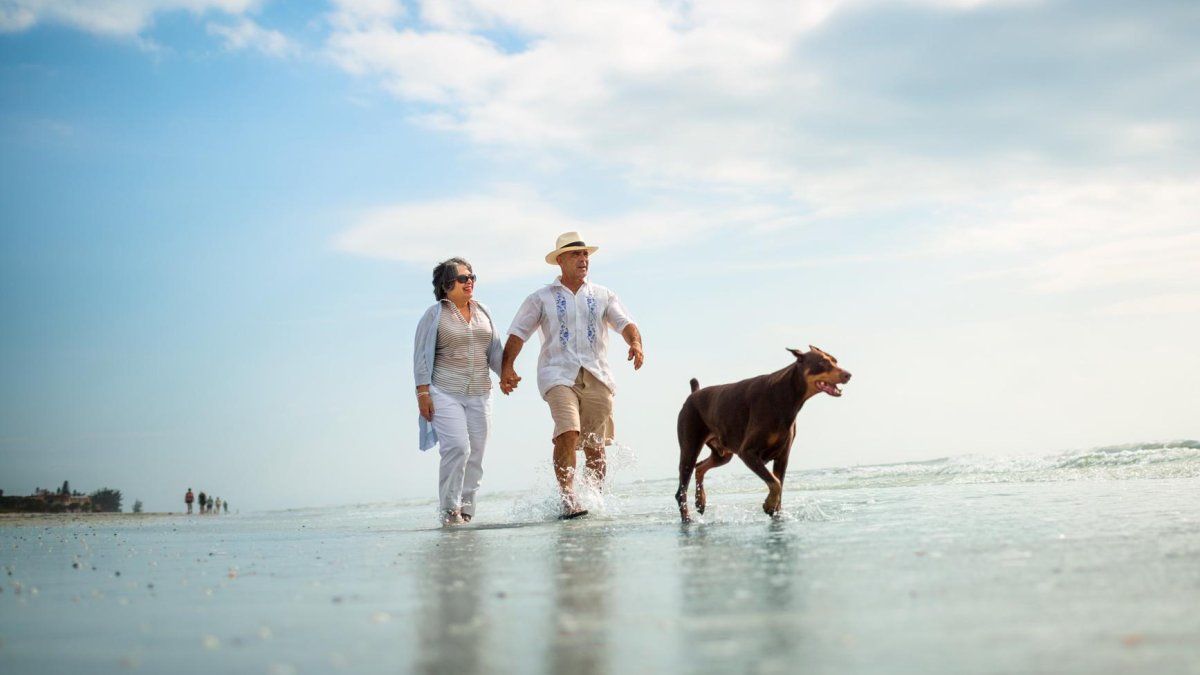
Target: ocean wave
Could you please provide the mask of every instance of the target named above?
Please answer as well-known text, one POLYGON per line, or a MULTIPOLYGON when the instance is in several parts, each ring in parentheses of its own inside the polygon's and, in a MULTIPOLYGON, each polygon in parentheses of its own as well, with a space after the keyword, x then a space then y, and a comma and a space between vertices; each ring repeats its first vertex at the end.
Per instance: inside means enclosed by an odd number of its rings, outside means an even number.
POLYGON ((801 471, 789 481, 790 489, 846 489, 868 487, 894 487, 959 483, 1046 482, 1054 481, 1151 479, 1200 477, 1200 440, 1180 440, 1108 446, 1041 457, 1003 457, 968 455, 907 463, 836 468, 801 471))

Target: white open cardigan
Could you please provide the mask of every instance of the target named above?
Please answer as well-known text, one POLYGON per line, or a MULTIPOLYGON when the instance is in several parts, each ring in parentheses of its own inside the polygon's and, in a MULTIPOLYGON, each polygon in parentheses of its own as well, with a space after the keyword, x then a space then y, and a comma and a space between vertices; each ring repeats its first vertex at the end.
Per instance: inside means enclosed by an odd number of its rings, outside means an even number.
MULTIPOLYGON (((430 385, 436 350, 438 327, 443 304, 439 301, 425 311, 416 328, 413 357, 414 361, 414 378, 416 386, 430 385)), ((495 374, 500 375, 503 353, 503 345, 490 311, 481 303, 472 299, 472 303, 486 315, 492 328, 492 337, 487 352, 488 366, 495 374)), ((425 451, 437 445, 438 439, 432 425, 419 415, 419 449, 425 451)))

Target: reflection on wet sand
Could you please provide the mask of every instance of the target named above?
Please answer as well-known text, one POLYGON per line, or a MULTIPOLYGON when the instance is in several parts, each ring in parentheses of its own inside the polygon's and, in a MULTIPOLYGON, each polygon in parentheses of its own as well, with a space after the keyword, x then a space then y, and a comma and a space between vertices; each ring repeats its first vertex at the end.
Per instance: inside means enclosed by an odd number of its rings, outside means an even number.
POLYGON ((745 660, 746 655, 755 655, 756 670, 774 671, 775 666, 786 667, 787 673, 804 669, 799 657, 805 637, 796 630, 800 622, 794 620, 805 611, 803 598, 797 598, 794 580, 799 571, 793 542, 783 521, 771 521, 761 529, 738 526, 682 526, 678 538, 681 570, 681 635, 683 651, 693 663, 711 666, 727 665, 730 672, 738 672, 750 666, 745 660))
POLYGON ((487 620, 481 612, 481 580, 485 574, 486 557, 483 539, 476 533, 466 529, 435 537, 425 552, 424 578, 420 584, 421 611, 417 614, 419 651, 416 664, 418 672, 433 674, 454 673, 462 675, 484 672, 488 665, 482 662, 480 649, 486 638, 487 620))
POLYGON ((555 579, 554 635, 549 656, 548 672, 578 675, 601 675, 608 672, 609 637, 607 624, 610 620, 609 595, 612 586, 611 553, 611 532, 604 528, 586 528, 565 524, 557 536, 555 579))

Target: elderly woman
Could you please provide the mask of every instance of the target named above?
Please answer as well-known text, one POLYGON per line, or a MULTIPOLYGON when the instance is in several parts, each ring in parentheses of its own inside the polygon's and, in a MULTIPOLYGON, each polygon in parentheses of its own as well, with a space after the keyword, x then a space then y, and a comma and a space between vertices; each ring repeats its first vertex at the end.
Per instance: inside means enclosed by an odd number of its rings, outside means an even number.
POLYGON ((473 298, 476 277, 468 261, 456 257, 442 262, 434 268, 432 280, 436 303, 425 312, 416 329, 414 352, 414 374, 419 411, 420 447, 423 451, 438 445, 441 458, 439 476, 439 505, 442 523, 448 525, 470 522, 475 513, 475 498, 483 475, 482 462, 490 430, 491 392, 492 384, 489 369, 499 374, 502 358, 502 348, 500 336, 487 309, 473 298))

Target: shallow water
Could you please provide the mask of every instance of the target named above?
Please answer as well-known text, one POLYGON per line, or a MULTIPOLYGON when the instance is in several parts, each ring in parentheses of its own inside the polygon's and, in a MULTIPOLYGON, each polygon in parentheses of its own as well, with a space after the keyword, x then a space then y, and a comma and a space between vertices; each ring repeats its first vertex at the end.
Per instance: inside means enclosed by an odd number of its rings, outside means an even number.
POLYGON ((765 489, 742 468, 711 475, 709 511, 700 523, 680 524, 669 480, 614 486, 586 520, 554 521, 546 494, 492 495, 481 501, 476 524, 448 530, 436 528, 432 501, 224 516, 90 517, 0 520, 0 672, 9 673, 557 673, 1200 673, 1200 473, 1188 458, 1148 477, 1011 471, 1004 478, 960 480, 914 468, 888 483, 877 468, 829 479, 829 472, 800 473, 785 494, 785 515, 773 521, 760 511, 765 489))

